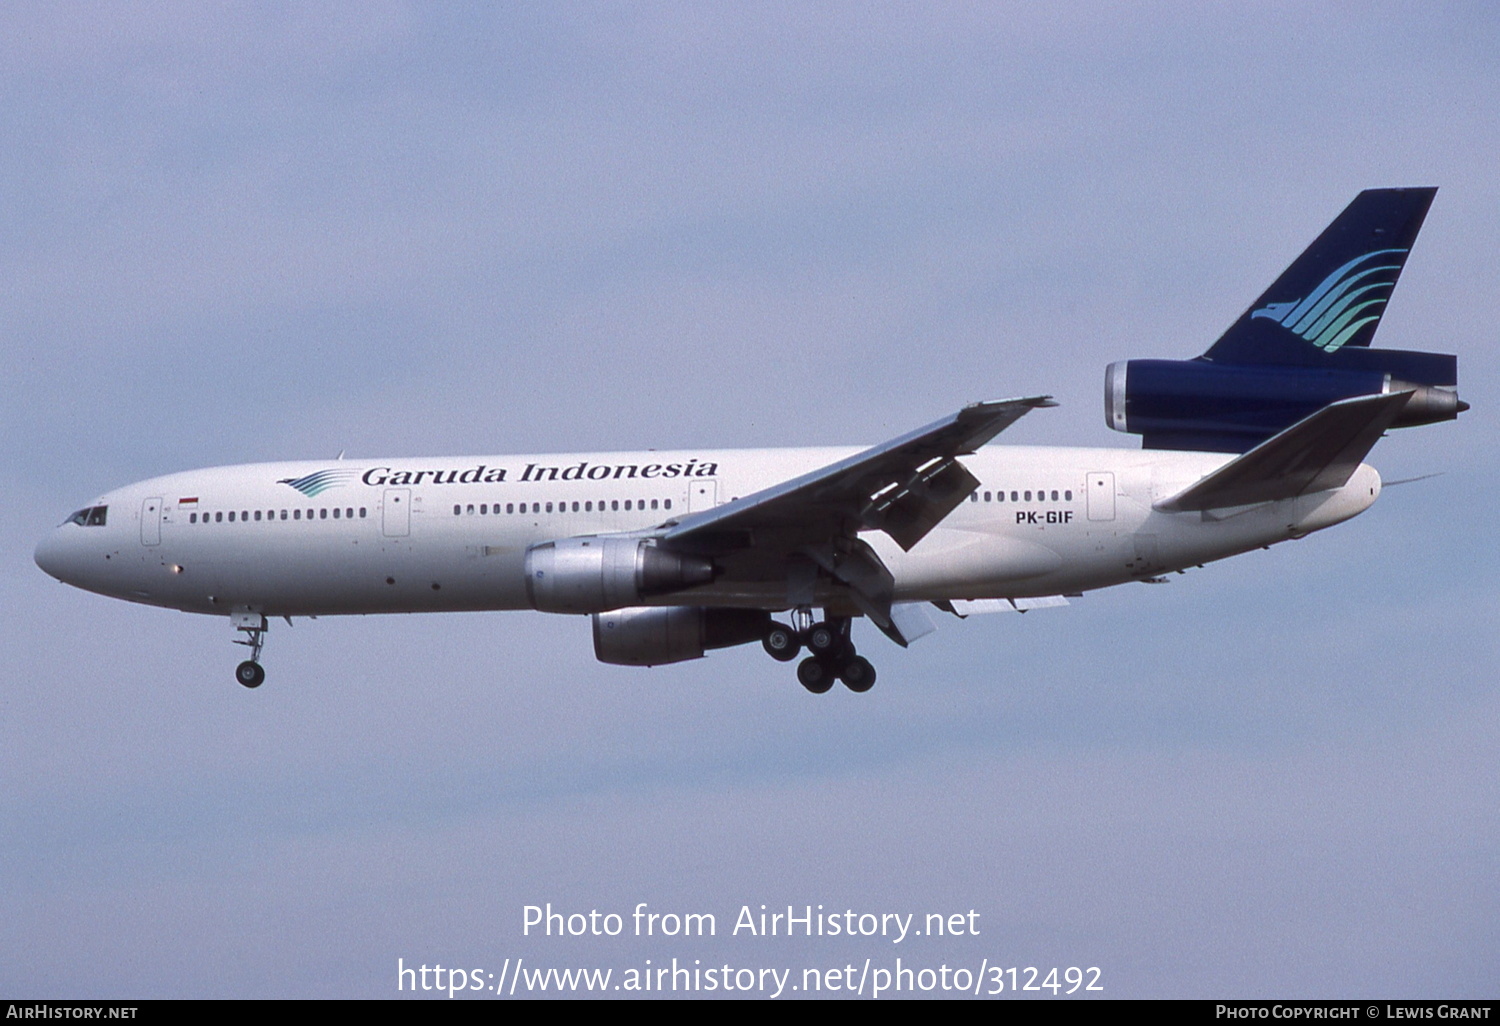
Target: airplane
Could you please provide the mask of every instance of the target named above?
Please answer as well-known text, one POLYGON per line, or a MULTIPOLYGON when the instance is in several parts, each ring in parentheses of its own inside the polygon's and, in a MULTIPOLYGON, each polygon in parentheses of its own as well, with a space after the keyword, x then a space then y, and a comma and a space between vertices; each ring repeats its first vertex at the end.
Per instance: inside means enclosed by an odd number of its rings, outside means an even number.
POLYGON ((1042 395, 975 403, 876 447, 622 452, 283 462, 210 468, 157 477, 108 492, 74 513, 38 544, 35 563, 61 582, 113 598, 228 618, 250 655, 235 669, 238 683, 254 689, 266 678, 260 660, 270 618, 479 610, 527 610, 591 616, 596 657, 606 663, 644 667, 703 657, 710 650, 759 642, 776 661, 801 659, 795 675, 808 692, 868 691, 877 673, 852 642, 851 621, 862 617, 903 648, 934 628, 932 609, 957 616, 1058 606, 1087 591, 1166 575, 1322 530, 1365 511, 1381 493, 1382 477, 1362 460, 1387 429, 1454 420, 1468 405, 1457 398, 1457 357, 1371 348, 1369 344, 1436 192, 1435 188, 1364 190, 1202 356, 1188 360, 1127 360, 1106 371, 1105 413, 1110 428, 1143 436, 1142 449, 988 445, 1024 414, 1057 404, 1042 395))

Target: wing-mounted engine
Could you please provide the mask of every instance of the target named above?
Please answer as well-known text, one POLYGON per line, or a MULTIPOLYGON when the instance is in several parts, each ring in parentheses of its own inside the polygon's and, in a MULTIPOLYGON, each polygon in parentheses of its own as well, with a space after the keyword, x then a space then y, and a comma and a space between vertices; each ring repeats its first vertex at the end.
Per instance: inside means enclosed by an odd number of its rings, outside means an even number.
POLYGON ((711 560, 662 548, 655 540, 633 537, 587 536, 547 542, 529 547, 525 557, 525 575, 528 598, 533 608, 541 611, 563 613, 592 613, 635 605, 649 597, 660 596, 712 581, 716 572, 711 560))
POLYGON ((760 641, 770 624, 770 613, 756 610, 674 606, 618 609, 594 614, 592 618, 595 654, 598 661, 619 665, 650 666, 701 658, 707 650, 760 641))
POLYGON ((1143 435, 1144 448, 1245 452, 1332 403, 1352 397, 1410 392, 1411 396, 1390 427, 1407 427, 1453 419, 1469 406, 1458 399, 1456 356, 1369 348, 1375 332, 1437 190, 1428 188, 1366 190, 1360 194, 1205 354, 1193 360, 1130 360, 1109 365, 1105 390, 1106 422, 1115 430, 1143 435))

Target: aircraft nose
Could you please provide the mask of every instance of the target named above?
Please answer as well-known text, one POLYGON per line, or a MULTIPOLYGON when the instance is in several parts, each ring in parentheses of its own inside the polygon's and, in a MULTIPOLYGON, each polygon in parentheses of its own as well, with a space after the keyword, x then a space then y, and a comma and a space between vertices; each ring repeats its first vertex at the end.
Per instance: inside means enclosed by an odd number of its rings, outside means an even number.
POLYGON ((61 536, 62 532, 59 528, 41 540, 35 549, 34 560, 39 568, 60 581, 69 582, 76 561, 66 540, 61 536))

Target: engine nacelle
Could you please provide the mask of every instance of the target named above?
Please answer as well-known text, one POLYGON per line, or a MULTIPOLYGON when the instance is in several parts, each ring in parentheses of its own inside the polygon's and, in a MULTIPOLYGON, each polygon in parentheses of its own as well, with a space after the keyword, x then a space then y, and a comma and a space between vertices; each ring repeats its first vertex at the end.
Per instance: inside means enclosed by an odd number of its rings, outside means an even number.
POLYGON ((1343 367, 1221 364, 1206 360, 1134 360, 1112 363, 1106 371, 1105 420, 1113 430, 1143 435, 1145 448, 1242 452, 1335 401, 1360 395, 1415 392, 1392 427, 1405 427, 1453 419, 1467 407, 1447 385, 1453 378, 1436 355, 1367 350, 1349 353, 1343 367), (1383 357, 1394 367, 1421 373, 1433 384, 1404 379, 1381 367, 1375 357, 1383 357))
POLYGON ((661 595, 712 581, 715 569, 709 560, 664 550, 648 539, 601 536, 568 538, 531 546, 525 555, 525 574, 528 597, 533 609, 561 613, 592 613, 633 605, 650 596, 661 595))
POLYGON ((618 609, 594 614, 592 618, 595 655, 599 661, 617 665, 650 666, 701 658, 706 650, 750 643, 763 637, 770 622, 770 614, 765 611, 678 606, 618 609))

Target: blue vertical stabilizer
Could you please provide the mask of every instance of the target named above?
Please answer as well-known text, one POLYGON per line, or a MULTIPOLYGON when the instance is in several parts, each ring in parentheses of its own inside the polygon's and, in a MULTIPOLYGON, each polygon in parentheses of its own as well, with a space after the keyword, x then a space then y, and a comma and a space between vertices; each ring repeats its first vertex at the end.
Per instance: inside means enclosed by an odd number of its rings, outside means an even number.
POLYGON ((1458 400, 1456 356, 1369 348, 1372 339, 1436 193, 1435 187, 1364 190, 1200 358, 1185 361, 1135 360, 1112 364, 1106 378, 1106 419, 1114 429, 1143 435, 1144 447, 1244 452, 1331 403, 1354 396, 1409 391, 1412 396, 1391 425, 1401 427, 1451 419, 1468 406, 1458 400))
POLYGON ((1436 188, 1366 189, 1346 208, 1204 355, 1215 363, 1331 365, 1327 358, 1346 347, 1368 348, 1436 192, 1436 188))

